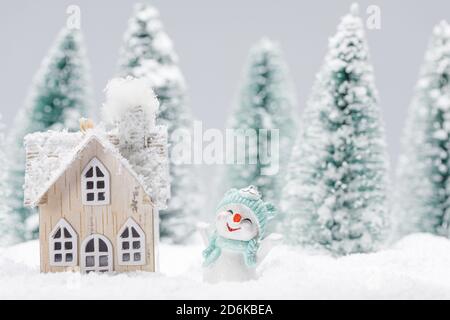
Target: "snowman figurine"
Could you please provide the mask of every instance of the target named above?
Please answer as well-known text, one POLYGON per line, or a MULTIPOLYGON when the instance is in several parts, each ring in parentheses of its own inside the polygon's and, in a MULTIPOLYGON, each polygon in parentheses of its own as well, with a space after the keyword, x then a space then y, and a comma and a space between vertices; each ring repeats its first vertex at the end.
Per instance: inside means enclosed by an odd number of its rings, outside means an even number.
POLYGON ((262 200, 259 192, 253 185, 240 190, 232 189, 227 192, 217 208, 215 222, 215 230, 209 238, 206 233, 206 225, 200 226, 207 248, 203 251, 204 263, 204 280, 211 283, 223 281, 244 281, 256 278, 256 268, 270 251, 275 241, 281 240, 281 236, 277 235, 265 236, 268 221, 275 215, 275 209, 273 205, 262 200))

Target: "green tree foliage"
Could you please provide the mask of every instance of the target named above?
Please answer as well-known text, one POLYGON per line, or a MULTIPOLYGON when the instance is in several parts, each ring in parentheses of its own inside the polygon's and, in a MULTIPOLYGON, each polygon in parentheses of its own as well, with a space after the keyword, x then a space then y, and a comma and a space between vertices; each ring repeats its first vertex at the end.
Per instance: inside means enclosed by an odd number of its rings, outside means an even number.
POLYGON ((323 66, 318 74, 311 98, 304 114, 301 131, 289 167, 286 185, 283 194, 282 208, 286 214, 285 225, 285 233, 290 243, 311 245, 330 250, 334 254, 346 254, 358 252, 368 252, 374 250, 384 237, 388 224, 387 190, 388 186, 388 164, 383 125, 379 111, 377 93, 374 82, 373 69, 369 61, 369 54, 364 31, 363 22, 357 13, 357 6, 353 4, 351 13, 343 17, 336 34, 329 42, 329 50, 323 66))
POLYGON ((81 32, 75 29, 63 29, 58 36, 53 46, 44 60, 34 79, 25 107, 19 111, 9 138, 9 157, 12 158, 8 181, 13 190, 9 201, 13 213, 19 222, 18 237, 23 240, 37 237, 37 215, 35 211, 25 208, 23 204, 23 189, 25 165, 25 152, 23 146, 23 139, 26 134, 38 131, 55 130, 66 128, 70 130, 78 130, 79 117, 88 116, 92 105, 91 92, 91 86, 89 81, 87 60, 81 32))
POLYGON ((235 160, 239 158, 237 150, 245 150, 245 164, 235 164, 227 166, 225 175, 226 187, 242 188, 251 185, 256 186, 266 199, 277 204, 282 187, 282 179, 291 151, 296 129, 296 117, 294 113, 295 98, 287 67, 278 45, 267 39, 263 39, 251 49, 245 70, 243 82, 239 97, 238 103, 229 122, 229 128, 235 129, 237 147, 235 151, 235 160), (279 154, 270 154, 271 145, 275 137, 271 131, 273 129, 278 130, 279 144, 279 154), (247 129, 252 129, 256 134, 256 143, 251 143, 247 129), (276 167, 275 163, 279 161, 278 171, 272 171, 276 167), (260 130, 267 129, 267 134, 260 130))
POLYGON ((404 135, 402 152, 399 162, 397 173, 397 195, 395 204, 396 220, 396 229, 402 234, 412 232, 427 232, 450 237, 450 147, 449 142, 450 120, 450 27, 448 23, 443 21, 434 28, 432 36, 410 108, 404 135))
MULTIPOLYGON (((175 143, 173 133, 177 130, 186 130, 190 132, 192 128, 192 117, 186 101, 186 89, 185 82, 178 65, 178 58, 175 53, 171 39, 167 35, 160 20, 159 12, 153 7, 147 4, 137 4, 134 8, 134 12, 129 21, 119 59, 119 76, 129 76, 146 79, 158 98, 160 105, 156 123, 167 126, 169 135, 169 154, 172 159, 172 148, 175 143)), ((192 234, 195 226, 192 222, 192 217, 198 214, 202 203, 200 188, 200 182, 193 167, 189 165, 176 165, 172 161, 170 166, 171 188, 171 197, 167 209, 160 212, 160 235, 166 241, 178 243, 186 241, 192 234)))

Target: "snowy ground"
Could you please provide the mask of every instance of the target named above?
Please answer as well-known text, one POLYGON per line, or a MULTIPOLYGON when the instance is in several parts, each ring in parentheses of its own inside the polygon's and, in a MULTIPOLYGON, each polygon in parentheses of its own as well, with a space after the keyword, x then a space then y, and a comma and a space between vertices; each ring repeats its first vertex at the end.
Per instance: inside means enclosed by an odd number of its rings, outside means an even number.
POLYGON ((284 246, 276 247, 261 266, 259 280, 243 283, 224 283, 213 285, 202 283, 200 260, 201 247, 195 246, 188 247, 160 245, 161 273, 157 274, 143 273, 108 275, 63 273, 59 274, 40 274, 38 267, 38 242, 34 241, 8 248, 0 249, 0 299, 30 298, 61 299, 97 298, 102 299, 217 299, 331 299, 346 298, 363 299, 369 298, 380 299, 450 299, 450 240, 425 234, 416 234, 403 239, 389 249, 373 254, 354 255, 337 259, 327 256, 311 254, 300 250, 284 246))

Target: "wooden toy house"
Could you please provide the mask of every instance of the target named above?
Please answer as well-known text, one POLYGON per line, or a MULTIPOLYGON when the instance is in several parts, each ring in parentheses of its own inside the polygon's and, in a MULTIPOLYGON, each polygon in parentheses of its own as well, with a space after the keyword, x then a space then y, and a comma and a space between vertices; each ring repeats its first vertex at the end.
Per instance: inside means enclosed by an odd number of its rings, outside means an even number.
POLYGON ((52 131, 30 134, 25 138, 26 156, 25 204, 30 207, 37 207, 39 211, 40 256, 42 272, 59 272, 63 271, 100 272, 155 271, 157 267, 158 225, 158 209, 163 208, 169 195, 167 152, 167 135, 164 127, 156 127, 146 138, 140 154, 145 157, 146 168, 144 170, 135 159, 126 159, 120 149, 120 135, 97 128, 81 132, 52 131))

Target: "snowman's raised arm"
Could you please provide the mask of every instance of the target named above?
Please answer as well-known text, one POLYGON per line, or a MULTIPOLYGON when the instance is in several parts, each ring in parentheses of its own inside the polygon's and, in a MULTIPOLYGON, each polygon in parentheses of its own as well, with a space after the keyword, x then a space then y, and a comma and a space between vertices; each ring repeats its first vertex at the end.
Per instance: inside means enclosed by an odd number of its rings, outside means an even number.
POLYGON ((261 264, 261 263, 267 256, 273 247, 281 243, 283 239, 283 235, 276 233, 272 233, 261 241, 261 243, 257 256, 257 265, 261 264))
POLYGON ((196 228, 197 230, 200 234, 203 240, 205 245, 208 246, 210 237, 210 235, 208 232, 209 226, 211 226, 207 223, 202 221, 196 224, 196 228))

